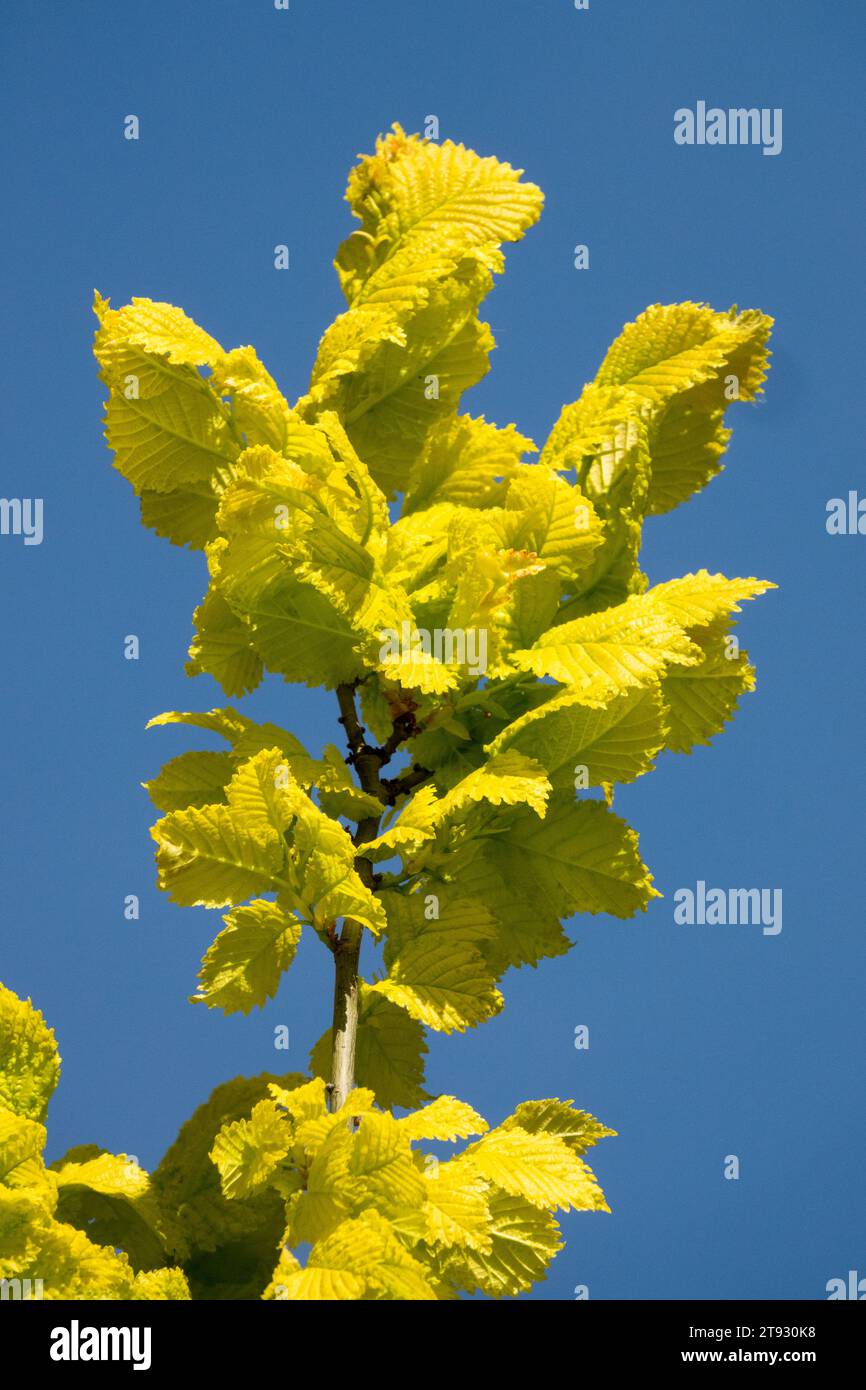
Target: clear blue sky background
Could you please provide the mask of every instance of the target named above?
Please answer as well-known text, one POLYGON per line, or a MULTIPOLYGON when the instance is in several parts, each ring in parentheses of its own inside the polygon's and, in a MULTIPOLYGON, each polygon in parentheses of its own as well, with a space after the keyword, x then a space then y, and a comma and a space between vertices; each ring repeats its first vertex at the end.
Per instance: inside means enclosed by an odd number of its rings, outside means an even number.
MULTIPOLYGON (((595 0, 581 13, 567 0, 437 0, 437 4, 295 0, 286 14, 266 0, 36 3, 4 5, 4 181, 2 495, 45 498, 45 540, 40 548, 2 537, 2 934, 0 979, 37 1002, 59 1035, 65 1070, 49 1115, 51 1155, 91 1140, 155 1163, 182 1121, 215 1084, 235 1074, 304 1066, 308 1048, 329 1021, 330 959, 313 938, 265 1012, 228 1020, 186 1002, 217 918, 172 906, 155 888, 144 779, 198 737, 182 730, 143 730, 155 712, 224 703, 215 683, 182 674, 192 609, 204 590, 203 560, 142 530, 131 490, 113 470, 100 431, 101 390, 90 353, 94 285, 119 305, 135 294, 179 303, 226 346, 252 342, 291 399, 304 389, 319 334, 342 306, 330 258, 351 224, 342 196, 348 166, 395 119, 411 130, 436 113, 443 134, 521 166, 548 194, 543 222, 515 249, 486 309, 499 344, 491 373, 464 405, 543 440, 562 403, 575 398, 619 328, 650 302, 686 299, 760 307, 778 319, 766 404, 735 408, 727 472, 679 512, 647 524, 644 562, 654 581, 700 568, 773 578, 781 588, 751 607, 739 630, 759 668, 759 686, 723 739, 687 758, 670 758, 619 798, 665 897, 637 920, 575 919, 571 956, 507 977, 505 1014, 464 1038, 432 1039, 428 1081, 498 1119, 527 1096, 570 1096, 621 1132, 595 1152, 613 1214, 566 1219, 567 1246, 536 1297, 566 1299, 583 1283, 594 1298, 822 1298, 827 1279, 866 1265, 863 1199, 863 538, 827 536, 826 499, 866 486, 862 402, 862 72, 866 10, 855 0, 791 4, 789 0, 595 0), (675 146, 673 110, 696 103, 784 108, 784 151, 675 146), (672 893, 700 878, 712 885, 783 888, 784 929, 675 926, 672 893), (140 635, 141 661, 123 660, 124 634, 140 635), (291 246, 291 271, 273 270, 273 246, 291 246), (124 921, 123 897, 141 895, 141 921, 124 921), (278 1023, 292 1030, 288 1058, 271 1044, 278 1023), (591 270, 572 269, 576 242, 590 245, 591 270), (141 117, 139 143, 122 139, 126 114, 141 117), (576 1024, 590 1025, 590 1051, 573 1049, 576 1024), (721 1176, 726 1154, 741 1158, 739 1182, 721 1176)), ((272 679, 247 702, 251 714, 283 722, 316 750, 336 733, 334 700, 272 679)))

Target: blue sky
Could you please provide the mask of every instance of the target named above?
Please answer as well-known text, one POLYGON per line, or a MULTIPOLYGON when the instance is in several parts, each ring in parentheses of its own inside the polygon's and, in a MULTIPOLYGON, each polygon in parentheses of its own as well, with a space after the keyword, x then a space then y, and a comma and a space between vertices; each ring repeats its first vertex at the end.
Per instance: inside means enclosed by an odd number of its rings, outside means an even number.
MULTIPOLYGON (((342 196, 349 165, 394 119, 413 130, 435 113, 442 133, 523 167, 548 195, 543 221, 516 248, 485 310, 498 342, 491 373, 463 404, 543 441, 563 402, 574 400, 620 327, 651 302, 690 299, 760 308, 777 318, 766 403, 735 409, 727 471, 685 508, 647 524, 644 564, 654 582, 699 568, 772 578, 780 589, 749 608, 739 631, 759 669, 759 685, 723 739, 687 758, 670 758, 619 797, 664 896, 636 921, 573 920, 571 956, 505 978, 506 1012, 466 1037, 430 1040, 430 1087, 459 1094, 495 1121, 528 1096, 570 1096, 620 1131, 595 1152, 613 1215, 567 1218, 567 1245, 535 1297, 568 1300, 579 1283, 595 1298, 822 1298, 827 1279, 866 1267, 862 1189, 862 889, 863 537, 826 534, 826 500, 865 486, 862 417, 862 69, 866 11, 858 4, 595 0, 581 13, 568 1, 438 0, 437 5, 295 1, 281 13, 268 0, 30 5, 13 0, 4 8, 3 141, 5 147, 3 496, 44 498, 44 544, 0 536, 3 612, 0 979, 42 1008, 60 1038, 65 1070, 49 1116, 51 1155, 90 1140, 155 1163, 193 1107, 228 1076, 304 1066, 307 1050, 330 1020, 330 959, 312 939, 266 1011, 228 1020, 186 1002, 214 925, 205 911, 174 908, 155 888, 144 779, 196 739, 184 730, 143 730, 155 712, 224 703, 214 682, 182 674, 192 609, 204 591, 203 560, 147 533, 101 439, 101 395, 90 351, 94 286, 120 305, 135 293, 180 304, 227 347, 251 341, 290 399, 303 392, 319 335, 342 306, 330 258, 351 224, 342 196), (675 145, 673 111, 696 104, 783 108, 783 150, 675 145), (783 889, 784 928, 675 926, 673 892, 696 883, 783 889), (290 245, 291 271, 273 270, 274 244, 290 245), (272 1049, 275 1025, 290 1026, 289 1056, 272 1049), (573 270, 574 244, 590 246, 590 270, 573 270), (123 660, 125 634, 140 636, 141 660, 123 660), (141 895, 141 920, 123 919, 127 893, 141 895), (723 1180, 725 1155, 739 1155, 741 1179, 723 1180), (139 142, 122 139, 128 113, 142 122, 139 142), (574 1050, 575 1025, 590 1026, 590 1050, 574 1050)), ((315 749, 335 737, 335 700, 271 678, 246 704, 250 714, 283 723, 315 749)))

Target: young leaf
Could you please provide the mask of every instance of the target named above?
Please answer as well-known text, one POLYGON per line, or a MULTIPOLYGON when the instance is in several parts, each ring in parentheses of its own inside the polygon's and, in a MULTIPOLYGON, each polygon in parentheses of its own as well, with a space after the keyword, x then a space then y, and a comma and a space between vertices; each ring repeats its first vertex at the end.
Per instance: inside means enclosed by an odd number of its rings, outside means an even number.
POLYGON ((249 1196, 264 1187, 281 1160, 287 1156, 291 1145, 291 1130, 283 1113, 271 1099, 264 1099, 254 1107, 248 1120, 236 1120, 222 1127, 209 1154, 219 1171, 224 1195, 229 1198, 249 1196))
POLYGON ((160 885, 176 903, 186 906, 222 907, 241 903, 253 894, 273 888, 280 879, 286 849, 276 830, 264 830, 260 821, 250 826, 241 813, 226 805, 216 804, 198 808, 193 807, 168 814, 152 828, 151 833, 158 846, 156 858, 160 885))
POLYGON ((460 1162, 512 1196, 523 1198, 534 1206, 544 1209, 609 1210, 592 1172, 561 1138, 550 1132, 529 1133, 516 1125, 493 1131, 474 1144, 461 1155, 460 1162))
POLYGON ((476 318, 477 306, 492 284, 492 272, 502 269, 500 242, 518 240, 539 214, 543 196, 533 185, 520 183, 518 171, 445 140, 441 145, 408 136, 398 127, 377 143, 376 154, 363 159, 350 178, 348 200, 363 226, 341 247, 336 264, 350 307, 324 335, 313 371, 306 409, 334 408, 345 421, 352 441, 380 485, 389 492, 399 486, 432 422, 452 412, 463 390, 484 375, 492 337, 476 318), (425 395, 425 379, 435 382, 435 393, 425 395))
POLYGON ((724 412, 732 400, 752 401, 760 391, 766 374, 768 339, 773 320, 757 311, 717 313, 704 304, 686 303, 675 305, 653 305, 626 327, 608 351, 596 379, 599 386, 624 385, 648 402, 651 410, 650 449, 652 457, 652 476, 647 509, 652 513, 664 513, 684 501, 720 471, 719 457, 726 447, 731 433, 723 425, 724 412))
POLYGON ((193 999, 221 1009, 227 1015, 239 1011, 246 1015, 254 1006, 261 1007, 276 994, 282 975, 292 963, 302 929, 297 919, 277 904, 259 899, 234 909, 224 916, 225 928, 218 935, 202 961, 197 992, 193 999))
POLYGON ((515 665, 540 677, 547 676, 570 685, 588 706, 602 707, 627 689, 652 683, 673 664, 694 665, 699 659, 699 653, 664 603, 656 600, 653 590, 601 612, 554 627, 540 637, 531 649, 514 653, 512 659, 515 665))
POLYGON ((44 1121, 49 1101, 59 1079, 60 1061, 53 1032, 29 1000, 22 1000, 0 982, 0 1104, 16 1114, 35 1121, 44 1121))

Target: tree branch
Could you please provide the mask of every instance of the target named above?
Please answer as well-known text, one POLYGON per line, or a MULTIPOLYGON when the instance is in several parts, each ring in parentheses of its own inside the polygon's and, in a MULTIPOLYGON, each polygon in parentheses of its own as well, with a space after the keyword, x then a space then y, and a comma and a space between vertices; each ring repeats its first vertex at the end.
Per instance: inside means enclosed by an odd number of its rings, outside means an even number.
POLYGON ((407 769, 396 778, 392 779, 385 779, 381 782, 387 794, 388 805, 394 805, 398 797, 412 790, 432 776, 433 772, 415 763, 411 768, 407 769))
POLYGON ((356 683, 339 685, 336 692, 340 709, 339 721, 345 728, 349 748, 354 756, 363 751, 366 746, 363 726, 359 722, 355 701, 355 695, 356 683))
POLYGON ((413 712, 409 711, 395 717, 392 727, 392 731, 384 745, 376 750, 381 760, 382 765, 387 763, 401 744, 417 732, 417 728, 413 712))
MULTIPOLYGON (((360 996, 358 971, 363 932, 363 926, 353 919, 346 918, 339 936, 335 934, 333 950, 335 966, 332 1037, 332 1067, 329 1094, 332 1113, 339 1110, 354 1086, 354 1067, 360 996)), ((380 817, 370 817, 360 823, 353 840, 357 847, 377 837, 380 817)), ((371 891, 376 891, 372 861, 360 854, 355 860, 355 867, 362 880, 371 891)))
MULTIPOLYGON (((332 1034, 332 1071, 329 1089, 331 1112, 340 1109, 354 1085, 354 1064, 358 1022, 360 990, 358 973, 363 927, 356 920, 346 918, 340 933, 332 937, 335 971, 332 1034)), ((397 797, 432 774, 416 766, 396 779, 382 781, 379 773, 400 745, 415 732, 415 721, 411 712, 394 718, 391 734, 382 747, 374 747, 367 742, 364 728, 359 719, 355 701, 356 683, 339 685, 337 692, 341 722, 344 727, 350 752, 348 760, 355 768, 363 790, 381 802, 383 809, 395 803, 397 797)), ((378 836, 381 816, 372 816, 359 822, 353 841, 358 848, 378 836)), ((355 860, 355 867, 362 881, 373 893, 376 889, 377 881, 371 860, 360 853, 355 860)))
POLYGON ((395 778, 383 780, 380 776, 381 768, 388 763, 401 744, 418 732, 414 712, 408 711, 394 717, 391 732, 384 744, 378 747, 367 743, 365 730, 359 719, 355 703, 355 692, 357 683, 340 685, 336 691, 341 712, 339 721, 344 727, 350 752, 347 761, 356 768, 363 789, 380 800, 385 807, 394 805, 397 797, 406 793, 433 774, 416 764, 395 778))

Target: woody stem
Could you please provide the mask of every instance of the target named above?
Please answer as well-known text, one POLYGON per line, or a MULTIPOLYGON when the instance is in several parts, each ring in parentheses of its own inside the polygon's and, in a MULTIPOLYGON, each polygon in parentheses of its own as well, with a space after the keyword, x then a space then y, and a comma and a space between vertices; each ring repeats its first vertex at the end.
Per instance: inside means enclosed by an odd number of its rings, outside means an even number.
MULTIPOLYGON (((334 1112, 341 1107, 354 1086, 355 1056, 360 1000, 359 961, 363 931, 360 922, 346 918, 339 934, 333 937, 335 973, 332 1033, 332 1063, 329 1105, 334 1112)), ((412 714, 401 714, 394 717, 391 732, 381 748, 370 745, 358 716, 355 700, 356 683, 340 685, 337 689, 341 723, 344 727, 349 749, 348 762, 355 767, 362 789, 381 803, 382 811, 431 775, 427 769, 414 765, 393 779, 381 779, 380 772, 403 742, 416 731, 412 714)), ((382 813, 360 820, 352 840, 359 849, 378 835, 382 813)), ((375 893, 378 880, 371 859, 360 853, 355 859, 355 869, 364 885, 375 893)))
MULTIPOLYGON (((332 1062, 330 1092, 331 1111, 339 1110, 354 1086, 355 1054, 358 1024, 360 987, 358 974, 363 928, 357 921, 347 918, 334 941, 335 970, 332 1033, 332 1062)), ((356 767, 363 790, 380 800, 384 811, 388 795, 380 782, 379 771, 383 760, 378 751, 368 745, 356 711, 354 685, 340 685, 337 692, 341 712, 340 721, 345 728, 352 764, 356 767)), ((381 817, 374 815, 359 822, 352 842, 359 847, 377 836, 381 817)), ((355 867, 362 881, 371 891, 375 890, 374 870, 371 860, 360 854, 355 860, 355 867)))

